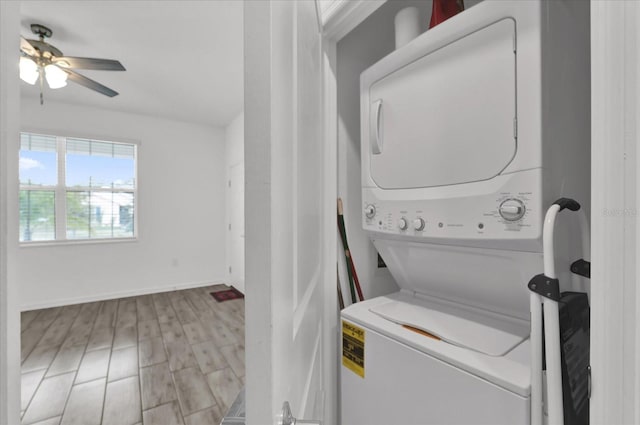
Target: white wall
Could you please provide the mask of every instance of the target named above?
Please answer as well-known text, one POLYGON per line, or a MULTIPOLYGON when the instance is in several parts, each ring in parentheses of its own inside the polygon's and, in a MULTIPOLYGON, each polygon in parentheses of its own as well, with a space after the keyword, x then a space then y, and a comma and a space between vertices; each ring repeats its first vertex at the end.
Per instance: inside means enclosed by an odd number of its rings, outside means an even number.
MULTIPOLYGON (((23 99, 21 113, 23 130, 39 130, 62 135, 121 140, 136 140, 141 143, 138 150, 138 241, 132 242, 77 244, 31 247, 12 245, 15 252, 15 280, 21 289, 21 305, 24 309, 168 290, 175 288, 223 281, 225 268, 224 227, 225 216, 224 199, 224 131, 212 127, 92 108, 48 102, 41 106, 33 99, 23 99)), ((14 212, 13 223, 17 228, 17 189, 11 195, 10 211, 14 212)), ((13 169, 17 173, 16 165, 9 161, 13 169)))
POLYGON ((229 123, 225 129, 225 162, 228 167, 244 162, 244 112, 242 112, 229 123))
MULTIPOLYGON (((244 165, 244 112, 242 112, 229 123, 225 130, 225 164, 226 182, 230 181, 231 177, 231 167, 237 166, 241 164, 244 165)), ((237 270, 237 267, 229 273, 229 265, 240 263, 244 265, 244 250, 240 252, 232 247, 231 234, 227 226, 226 235, 226 265, 225 270, 228 283, 244 293, 244 270, 237 270), (238 255, 243 256, 240 261, 234 257, 238 255)), ((227 224, 235 220, 232 216, 232 209, 230 192, 231 188, 227 185, 225 199, 227 224)), ((244 210, 244 202, 242 202, 240 210, 244 210)), ((241 180, 240 184, 244 184, 244 179, 241 180)))

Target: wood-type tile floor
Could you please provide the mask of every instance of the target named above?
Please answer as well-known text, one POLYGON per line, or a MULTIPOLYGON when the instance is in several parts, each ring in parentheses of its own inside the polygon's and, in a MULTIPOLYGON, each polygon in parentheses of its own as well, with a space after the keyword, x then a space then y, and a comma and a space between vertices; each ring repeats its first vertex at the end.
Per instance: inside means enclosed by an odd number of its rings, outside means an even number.
POLYGON ((22 425, 197 425, 218 424, 244 385, 245 368, 244 355, 244 299, 216 303, 210 292, 226 289, 224 285, 214 286, 24 312, 22 316, 22 425))

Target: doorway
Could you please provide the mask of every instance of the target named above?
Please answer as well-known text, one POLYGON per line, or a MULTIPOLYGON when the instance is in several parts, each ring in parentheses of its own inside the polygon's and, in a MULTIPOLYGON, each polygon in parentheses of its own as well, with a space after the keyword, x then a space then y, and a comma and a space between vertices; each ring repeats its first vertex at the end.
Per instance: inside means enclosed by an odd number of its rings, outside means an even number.
POLYGON ((245 245, 244 184, 244 163, 238 163, 231 166, 228 171, 229 175, 228 191, 230 195, 227 197, 229 204, 229 224, 228 228, 229 238, 229 283, 242 292, 245 293, 244 280, 244 272, 245 264, 244 253, 245 245))

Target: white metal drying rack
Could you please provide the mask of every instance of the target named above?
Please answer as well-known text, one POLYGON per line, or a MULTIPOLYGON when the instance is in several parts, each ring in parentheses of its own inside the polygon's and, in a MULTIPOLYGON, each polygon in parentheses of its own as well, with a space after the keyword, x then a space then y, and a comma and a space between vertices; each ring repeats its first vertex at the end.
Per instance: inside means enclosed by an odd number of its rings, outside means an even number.
POLYGON ((544 332, 548 413, 548 425, 564 425, 564 417, 561 354, 559 311, 560 290, 559 283, 555 272, 554 241, 554 228, 557 214, 565 208, 578 213, 580 229, 582 236, 583 258, 573 263, 571 270, 586 277, 590 274, 590 240, 588 220, 584 211, 574 199, 560 198, 548 210, 545 217, 543 231, 543 251, 544 273, 536 276, 529 282, 530 295, 531 327, 530 341, 531 345, 531 425, 543 425, 543 372, 542 367, 543 321, 542 314, 544 314, 544 332), (580 273, 579 267, 586 267, 586 274, 580 273))

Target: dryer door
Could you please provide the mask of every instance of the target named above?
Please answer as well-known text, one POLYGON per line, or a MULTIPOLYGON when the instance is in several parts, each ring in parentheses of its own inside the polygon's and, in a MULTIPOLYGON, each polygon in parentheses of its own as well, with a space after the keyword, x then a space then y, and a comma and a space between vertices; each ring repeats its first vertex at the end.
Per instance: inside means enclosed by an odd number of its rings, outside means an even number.
POLYGON ((369 90, 369 122, 364 124, 369 127, 371 176, 378 186, 385 189, 420 188, 464 183, 490 179, 501 173, 512 160, 516 152, 516 87, 515 22, 511 19, 504 19, 443 46, 437 46, 423 57, 406 65, 372 84, 369 90))

